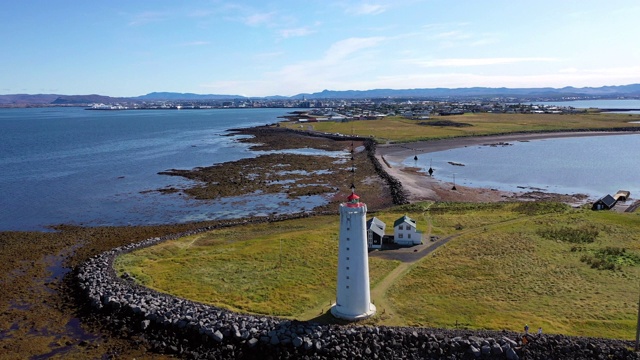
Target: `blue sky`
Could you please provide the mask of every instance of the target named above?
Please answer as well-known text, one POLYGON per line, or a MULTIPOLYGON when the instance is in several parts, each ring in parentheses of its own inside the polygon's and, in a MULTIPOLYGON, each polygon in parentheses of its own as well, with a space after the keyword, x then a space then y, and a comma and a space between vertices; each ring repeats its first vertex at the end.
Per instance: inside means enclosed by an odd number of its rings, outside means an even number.
POLYGON ((640 82, 640 0, 472 0, 306 1, 148 0, 125 1, 17 0, 3 2, 0 8, 0 32, 3 36, 0 58, 0 94, 30 93, 95 94, 114 96, 136 96, 155 91, 188 92, 203 94, 229 94, 251 96, 287 95, 328 90, 346 90, 475 87, 545 87, 622 85, 640 82))

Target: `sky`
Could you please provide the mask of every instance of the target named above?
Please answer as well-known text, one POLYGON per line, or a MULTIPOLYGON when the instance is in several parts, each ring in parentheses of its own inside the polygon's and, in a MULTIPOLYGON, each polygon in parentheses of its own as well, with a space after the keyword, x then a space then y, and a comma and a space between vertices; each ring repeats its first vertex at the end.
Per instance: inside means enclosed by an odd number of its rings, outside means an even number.
POLYGON ((120 0, 98 1, 74 0, 20 0, 3 2, 0 8, 0 33, 2 37, 0 57, 0 94, 96 94, 119 97, 138 96, 157 91, 254 96, 291 95, 333 90, 493 87, 592 87, 640 83, 640 0, 345 0, 248 1, 212 0, 120 0))

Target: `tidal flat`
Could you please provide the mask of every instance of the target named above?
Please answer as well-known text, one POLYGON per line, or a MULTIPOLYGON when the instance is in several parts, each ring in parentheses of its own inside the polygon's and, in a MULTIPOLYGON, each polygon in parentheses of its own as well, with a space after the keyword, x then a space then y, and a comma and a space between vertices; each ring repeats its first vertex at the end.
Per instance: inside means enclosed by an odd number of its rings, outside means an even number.
MULTIPOLYGON (((142 357, 148 354, 160 359, 165 357, 152 352, 140 339, 126 335, 121 330, 84 311, 82 300, 76 297, 72 270, 87 259, 115 247, 154 237, 160 237, 215 225, 223 220, 152 226, 84 227, 63 224, 52 226, 45 232, 30 232, 10 231, 0 232, 0 282, 4 290, 0 294, 0 345, 3 354, 9 358, 52 357, 79 358, 123 357, 127 358, 142 357)), ((274 163, 274 157, 281 157, 276 153, 253 159, 227 163, 212 170, 221 179, 240 178, 247 168, 254 173, 266 173, 286 179, 299 174, 300 184, 295 190, 306 195, 318 187, 327 199, 326 203, 314 211, 336 212, 337 203, 343 200, 340 195, 346 194, 356 175, 362 184, 357 191, 366 197, 372 209, 391 206, 393 201, 387 185, 375 175, 371 161, 361 142, 354 142, 353 164, 358 172, 351 173, 351 156, 352 140, 337 141, 321 137, 292 135, 288 131, 238 130, 254 136, 250 140, 261 152, 288 149, 305 149, 339 152, 344 160, 336 164, 337 157, 319 155, 311 150, 312 155, 282 155, 283 163, 274 163), (335 172, 326 172, 329 163, 335 172)), ((255 192, 261 183, 248 181, 245 189, 230 182, 218 189, 231 195, 247 195, 255 192)), ((286 183, 271 179, 276 192, 281 192, 286 183)))

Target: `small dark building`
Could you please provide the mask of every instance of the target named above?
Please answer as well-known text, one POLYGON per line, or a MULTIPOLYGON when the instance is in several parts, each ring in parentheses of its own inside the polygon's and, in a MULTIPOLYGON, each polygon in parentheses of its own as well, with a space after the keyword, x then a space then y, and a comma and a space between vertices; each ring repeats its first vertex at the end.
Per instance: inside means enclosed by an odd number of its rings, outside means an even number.
POLYGON ((383 238, 385 235, 386 224, 374 216, 373 218, 369 219, 366 224, 367 228, 367 232, 368 244, 369 249, 378 249, 382 248, 383 238))
POLYGON ((611 195, 607 195, 603 197, 594 202, 592 206, 592 210, 608 210, 614 207, 617 201, 618 200, 614 199, 611 195))

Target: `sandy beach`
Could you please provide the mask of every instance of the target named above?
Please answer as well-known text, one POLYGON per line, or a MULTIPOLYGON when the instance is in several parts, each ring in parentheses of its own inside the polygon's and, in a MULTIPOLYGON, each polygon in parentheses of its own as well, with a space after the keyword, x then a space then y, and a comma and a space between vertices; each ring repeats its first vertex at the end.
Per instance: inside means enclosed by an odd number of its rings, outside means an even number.
POLYGON ((469 146, 486 145, 518 141, 525 141, 568 137, 607 136, 619 134, 628 134, 628 132, 593 132, 562 132, 540 133, 514 134, 491 136, 466 137, 398 144, 387 144, 378 146, 376 156, 381 163, 385 164, 386 171, 401 182, 411 202, 420 201, 455 201, 478 202, 491 202, 511 200, 554 200, 568 203, 577 206, 589 201, 588 195, 580 194, 556 194, 537 191, 519 192, 500 191, 495 189, 466 187, 456 184, 456 190, 452 190, 453 183, 439 180, 417 171, 420 169, 399 165, 403 160, 416 154, 424 154, 469 146))

